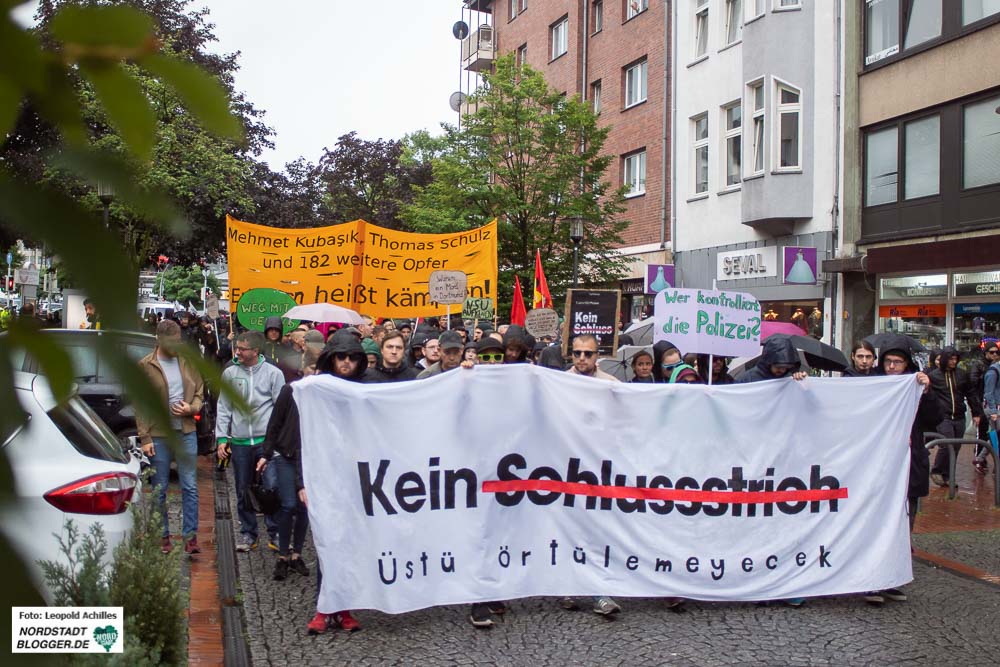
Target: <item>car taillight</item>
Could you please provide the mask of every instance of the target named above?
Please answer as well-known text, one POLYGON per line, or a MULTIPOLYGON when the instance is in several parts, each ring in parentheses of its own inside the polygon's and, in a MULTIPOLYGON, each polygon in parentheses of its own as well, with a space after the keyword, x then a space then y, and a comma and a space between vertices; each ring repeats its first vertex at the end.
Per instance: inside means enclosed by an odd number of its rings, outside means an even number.
POLYGON ((95 475, 75 481, 50 491, 43 496, 50 504, 67 513, 108 515, 124 512, 137 486, 137 476, 131 473, 118 472, 95 475))

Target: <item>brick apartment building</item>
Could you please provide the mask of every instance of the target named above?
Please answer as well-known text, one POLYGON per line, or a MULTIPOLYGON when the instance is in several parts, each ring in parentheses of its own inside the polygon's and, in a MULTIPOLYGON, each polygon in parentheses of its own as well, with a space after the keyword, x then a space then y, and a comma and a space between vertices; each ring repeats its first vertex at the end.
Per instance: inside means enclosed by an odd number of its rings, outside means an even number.
POLYGON ((626 183, 630 189, 623 217, 631 222, 623 235, 622 253, 632 259, 631 271, 622 283, 624 319, 638 318, 646 307, 651 312, 652 296, 643 295, 645 265, 671 261, 670 222, 670 3, 663 0, 467 0, 462 13, 472 32, 463 46, 463 67, 473 72, 488 69, 493 57, 514 53, 519 60, 542 72, 551 87, 570 96, 575 94, 590 102, 600 113, 601 124, 612 128, 604 149, 617 157, 607 175, 614 188, 626 183))

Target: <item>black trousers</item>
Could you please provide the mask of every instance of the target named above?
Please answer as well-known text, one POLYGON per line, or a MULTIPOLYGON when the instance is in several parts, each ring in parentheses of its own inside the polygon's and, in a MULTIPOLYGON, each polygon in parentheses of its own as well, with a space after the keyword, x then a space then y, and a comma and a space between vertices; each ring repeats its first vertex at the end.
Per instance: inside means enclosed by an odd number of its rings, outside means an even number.
MULTIPOLYGON (((952 438, 956 439, 963 438, 965 433, 965 418, 960 419, 946 419, 939 423, 936 431, 946 438, 952 438)), ((948 447, 938 447, 931 471, 932 474, 941 474, 945 480, 949 480, 949 456, 948 447)), ((959 445, 951 445, 955 453, 956 461, 961 446, 959 445)))

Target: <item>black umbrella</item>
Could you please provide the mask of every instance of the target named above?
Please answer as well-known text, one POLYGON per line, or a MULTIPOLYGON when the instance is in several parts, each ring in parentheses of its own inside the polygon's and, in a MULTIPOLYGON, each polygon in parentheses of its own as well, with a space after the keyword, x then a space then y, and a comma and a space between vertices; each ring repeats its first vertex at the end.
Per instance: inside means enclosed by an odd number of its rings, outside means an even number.
POLYGON ((891 332, 874 334, 864 338, 864 341, 869 343, 879 351, 884 350, 898 349, 910 352, 911 356, 915 353, 926 352, 927 350, 923 344, 915 339, 905 335, 891 332))
POLYGON ((842 371, 846 369, 849 363, 847 357, 838 349, 809 336, 805 336, 782 334, 773 334, 768 338, 787 338, 796 349, 804 354, 810 368, 829 371, 842 371))

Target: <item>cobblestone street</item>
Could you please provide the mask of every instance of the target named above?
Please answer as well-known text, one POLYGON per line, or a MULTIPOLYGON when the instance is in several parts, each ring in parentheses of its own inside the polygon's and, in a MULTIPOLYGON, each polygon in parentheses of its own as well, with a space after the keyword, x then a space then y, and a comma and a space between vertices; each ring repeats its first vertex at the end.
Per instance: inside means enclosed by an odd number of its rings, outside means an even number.
MULTIPOLYGON (((248 640, 254 665, 415 665, 736 665, 923 665, 939 661, 967 665, 996 664, 999 659, 994 630, 1000 621, 1000 587, 918 562, 914 565, 915 582, 905 588, 910 601, 874 607, 855 597, 810 600, 798 610, 779 604, 768 605, 689 602, 681 613, 673 612, 657 599, 619 599, 624 612, 611 621, 587 611, 565 612, 554 598, 537 598, 513 601, 507 614, 490 630, 476 630, 468 623, 468 606, 439 607, 395 616, 369 611, 356 613, 365 630, 351 635, 335 629, 317 637, 306 636, 305 627, 315 609, 315 556, 310 543, 304 555, 311 568, 308 578, 291 573, 283 583, 271 580, 276 554, 264 548, 237 558, 248 640)), ((943 550, 959 544, 957 554, 996 574, 1000 569, 995 549, 1000 532, 972 532, 915 536, 918 548, 943 550)))

